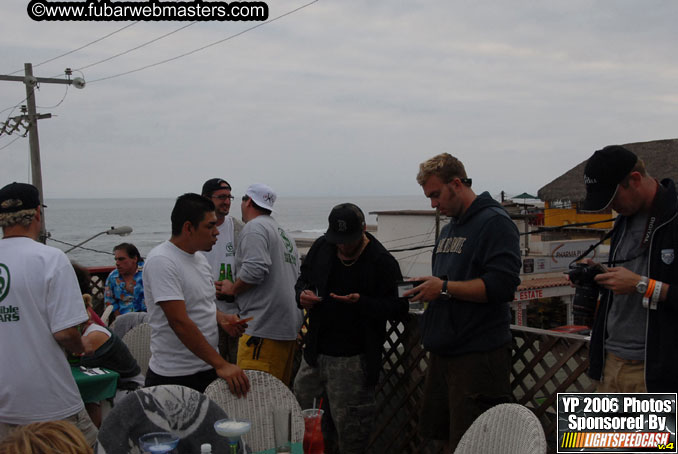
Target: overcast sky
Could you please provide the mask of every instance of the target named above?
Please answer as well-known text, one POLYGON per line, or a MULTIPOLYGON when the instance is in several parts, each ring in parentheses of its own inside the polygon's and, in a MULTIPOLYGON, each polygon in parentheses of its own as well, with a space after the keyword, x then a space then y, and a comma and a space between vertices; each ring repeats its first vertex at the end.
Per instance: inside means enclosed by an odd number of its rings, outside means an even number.
MULTIPOLYGON (((678 137, 678 3, 674 0, 545 1, 523 0, 465 1, 449 0, 321 0, 307 8, 195 54, 152 68, 109 80, 97 80, 173 57, 239 33, 257 22, 201 22, 136 51, 81 71, 89 84, 82 90, 43 83, 36 97, 40 112, 54 115, 38 123, 45 197, 173 197, 187 191, 198 191, 206 178, 225 177, 240 195, 251 182, 266 182, 284 196, 420 194, 415 178, 420 161, 445 151, 463 160, 477 192, 533 193, 605 145, 678 137)), ((1 75, 23 69, 24 62, 38 63, 77 48, 132 22, 33 22, 26 13, 27 0, 3 0, 0 9, 1 75)), ((140 22, 89 47, 33 69, 36 76, 53 77, 68 67, 81 68, 137 46, 187 24, 183 22, 140 22)), ((29 180, 28 138, 0 138, 0 184, 29 180)), ((26 96, 22 83, 0 81, 0 110, 13 107, 26 96)), ((271 19, 305 4, 310 0, 268 0, 271 19)), ((3 122, 11 110, 0 113, 3 122)))

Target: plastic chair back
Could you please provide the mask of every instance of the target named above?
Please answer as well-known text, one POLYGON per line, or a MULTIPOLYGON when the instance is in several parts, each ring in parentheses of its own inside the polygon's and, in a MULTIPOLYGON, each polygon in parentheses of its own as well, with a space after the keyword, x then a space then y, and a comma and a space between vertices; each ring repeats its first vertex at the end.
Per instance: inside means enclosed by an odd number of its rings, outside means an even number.
POLYGON ((274 408, 290 408, 292 415, 291 428, 292 442, 302 442, 304 434, 304 423, 300 406, 293 393, 282 381, 270 374, 262 371, 252 370, 244 370, 251 384, 250 392, 243 398, 239 398, 231 393, 226 382, 220 378, 211 383, 205 391, 206 395, 215 402, 232 418, 249 420, 252 425, 251 431, 242 437, 246 444, 255 452, 275 448, 273 420, 272 412, 274 408))
POLYGON ((150 346, 151 334, 151 329, 150 325, 146 323, 142 323, 133 328, 124 335, 122 340, 127 346, 130 352, 134 357, 141 369, 141 374, 146 375, 151 354, 150 346))
POLYGON ((503 454, 507 453, 516 454, 546 454, 547 447, 543 428, 537 416, 530 409, 518 404, 509 403, 495 406, 484 412, 476 419, 463 436, 454 452, 456 454, 503 454))

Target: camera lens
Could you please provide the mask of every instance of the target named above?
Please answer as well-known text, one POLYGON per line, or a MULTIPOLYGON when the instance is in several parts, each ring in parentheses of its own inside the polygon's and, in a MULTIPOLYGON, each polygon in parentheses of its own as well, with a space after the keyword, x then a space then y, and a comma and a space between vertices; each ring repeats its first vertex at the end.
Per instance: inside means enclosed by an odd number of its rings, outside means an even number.
POLYGON ((594 314, 597 304, 599 293, 598 287, 594 286, 583 287, 577 288, 573 299, 573 321, 575 325, 579 325, 592 326, 594 314))

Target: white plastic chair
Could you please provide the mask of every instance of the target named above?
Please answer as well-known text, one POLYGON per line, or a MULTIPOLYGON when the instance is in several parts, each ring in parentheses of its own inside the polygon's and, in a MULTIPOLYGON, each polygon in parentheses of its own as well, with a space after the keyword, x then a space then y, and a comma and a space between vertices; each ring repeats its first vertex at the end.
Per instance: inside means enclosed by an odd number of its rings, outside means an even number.
POLYGON ((150 325, 146 323, 142 323, 133 328, 124 335, 122 340, 126 345, 140 367, 142 375, 146 375, 151 354, 150 346, 151 334, 151 329, 150 325))
POLYGON ((547 446, 543 428, 537 416, 530 410, 522 405, 509 403, 495 406, 486 411, 478 417, 464 434, 453 454, 503 454, 507 453, 516 454, 546 454, 547 446))
POLYGON ((104 310, 100 318, 101 318, 102 322, 107 326, 109 326, 109 320, 110 316, 113 311, 113 306, 109 304, 104 310))
POLYGON ((239 398, 231 393, 225 380, 220 378, 212 382, 205 390, 205 394, 222 408, 230 417, 251 421, 251 431, 242 437, 253 452, 270 449, 275 447, 272 413, 274 408, 289 408, 292 414, 291 427, 291 442, 302 442, 304 434, 304 422, 300 406, 291 390, 281 381, 269 373, 255 370, 245 370, 251 386, 250 392, 243 398, 239 398))

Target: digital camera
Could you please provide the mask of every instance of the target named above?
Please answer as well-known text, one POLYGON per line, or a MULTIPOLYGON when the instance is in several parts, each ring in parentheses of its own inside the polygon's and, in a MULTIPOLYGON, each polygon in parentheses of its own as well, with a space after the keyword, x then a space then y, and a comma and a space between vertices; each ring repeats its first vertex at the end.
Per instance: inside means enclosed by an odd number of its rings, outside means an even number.
POLYGON ((575 263, 570 265, 570 269, 567 273, 571 282, 577 287, 575 293, 573 301, 573 316, 579 319, 578 324, 590 326, 597 304, 600 288, 595 281, 595 276, 607 271, 602 265, 598 264, 591 265, 584 263, 575 263))

